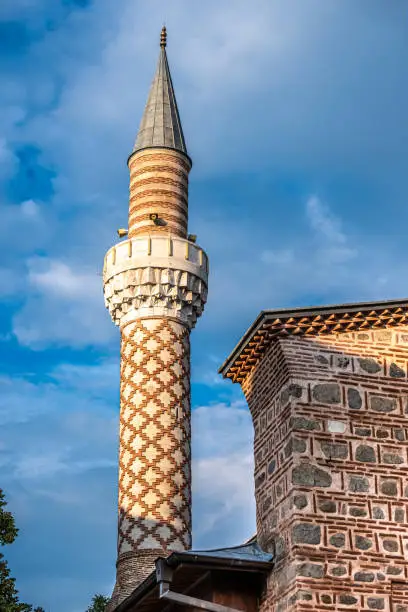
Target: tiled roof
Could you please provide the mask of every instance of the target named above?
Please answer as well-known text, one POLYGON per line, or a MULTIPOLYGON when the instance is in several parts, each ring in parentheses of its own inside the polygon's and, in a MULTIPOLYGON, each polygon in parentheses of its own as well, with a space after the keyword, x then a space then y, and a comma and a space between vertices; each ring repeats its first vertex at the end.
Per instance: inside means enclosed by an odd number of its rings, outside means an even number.
MULTIPOLYGON (((262 551, 256 541, 256 536, 246 543, 235 547, 202 551, 193 550, 172 552, 166 559, 166 564, 174 570, 172 585, 176 592, 183 593, 199 580, 210 570, 222 570, 262 575, 270 571, 273 563, 273 555, 262 551)), ((115 610, 115 612, 133 612, 137 610, 141 612, 148 612, 152 610, 163 610, 167 604, 166 600, 160 600, 155 569, 146 578, 115 610)))
POLYGON ((339 332, 343 333, 371 329, 378 329, 400 325, 408 323, 408 298, 400 300, 333 305, 291 309, 262 311, 253 324, 247 331, 219 370, 224 378, 229 378, 234 382, 242 382, 248 373, 260 359, 274 338, 292 335, 299 336, 314 336, 339 332))
POLYGON ((250 542, 242 545, 228 548, 217 549, 205 551, 196 551, 190 550, 183 553, 184 555, 195 556, 202 558, 216 558, 228 560, 239 560, 244 561, 268 563, 273 560, 273 555, 262 550, 259 546, 257 542, 252 539, 250 542))

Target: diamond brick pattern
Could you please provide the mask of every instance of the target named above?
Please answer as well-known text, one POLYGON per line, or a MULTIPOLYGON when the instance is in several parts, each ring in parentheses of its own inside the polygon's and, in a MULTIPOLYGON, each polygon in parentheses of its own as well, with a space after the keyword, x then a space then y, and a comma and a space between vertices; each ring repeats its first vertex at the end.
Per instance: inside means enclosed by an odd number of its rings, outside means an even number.
POLYGON ((191 545, 191 486, 190 463, 190 359, 189 330, 181 324, 169 319, 152 319, 136 320, 123 328, 121 354, 119 488, 118 558, 143 549, 159 549, 165 551, 188 549, 191 545))

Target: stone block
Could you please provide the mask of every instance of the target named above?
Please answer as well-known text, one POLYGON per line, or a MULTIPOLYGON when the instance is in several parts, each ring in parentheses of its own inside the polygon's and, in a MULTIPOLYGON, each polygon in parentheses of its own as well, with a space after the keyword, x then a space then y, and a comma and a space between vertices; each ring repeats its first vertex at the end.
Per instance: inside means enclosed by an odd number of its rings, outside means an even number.
POLYGON ((303 563, 298 565, 297 566, 296 571, 297 575, 309 578, 323 578, 324 574, 324 569, 323 565, 319 564, 311 563, 303 563))
POLYGON ((395 363, 391 363, 389 370, 389 374, 391 377, 398 378, 404 378, 405 376, 405 371, 395 363))
POLYGON ((359 571, 354 574, 354 580, 357 582, 365 582, 369 583, 374 582, 375 578, 375 577, 374 573, 370 572, 365 572, 359 571))
POLYGON ((292 528, 292 539, 294 544, 304 544, 315 545, 320 543, 321 539, 321 526, 309 523, 299 523, 292 528))
POLYGON ((337 547, 335 548, 340 548, 344 547, 346 542, 346 538, 344 533, 337 533, 339 534, 332 535, 329 540, 330 545, 337 547))
POLYGON ((391 398, 382 396, 370 396, 370 407, 372 411, 383 413, 388 413, 394 411, 397 407, 395 398, 391 398))
POLYGON ((381 493, 385 494, 383 495, 391 496, 395 497, 397 494, 397 485, 396 481, 385 481, 383 482, 382 482, 380 487, 381 493))
POLYGON ((375 374, 381 371, 382 367, 375 359, 369 358, 360 358, 358 360, 360 368, 365 372, 371 374, 375 374))
POLYGON ((398 541, 396 540, 385 539, 382 543, 384 549, 385 551, 393 553, 398 552, 399 548, 398 541))
POLYGON ((255 488, 259 488, 265 481, 266 477, 266 473, 267 472, 263 471, 255 478, 255 488))
POLYGON ((358 600, 357 598, 352 595, 348 594, 340 594, 339 597, 339 602, 340 604, 349 606, 357 604, 358 600))
POLYGON ((365 508, 357 507, 351 507, 349 510, 349 512, 350 516, 357 517, 362 517, 367 516, 367 511, 365 508))
POLYGON ((386 573, 389 575, 395 575, 393 576, 399 575, 403 572, 403 568, 394 566, 388 566, 387 569, 386 573))
POLYGON ((293 429, 298 430, 303 430, 312 431, 321 429, 321 425, 319 421, 314 420, 305 418, 306 417, 292 417, 290 420, 290 424, 293 429))
POLYGON ((357 535, 355 539, 355 545, 357 549, 364 550, 369 550, 372 546, 372 540, 364 536, 357 535))
POLYGON ((331 513, 332 513, 336 512, 337 506, 335 502, 331 500, 323 500, 319 502, 319 509, 324 512, 331 513))
POLYGON ((291 383, 282 392, 281 395, 281 402, 282 406, 286 405, 290 399, 291 397, 299 399, 302 395, 302 388, 300 385, 291 383))
POLYGON ((371 432, 372 433, 370 428, 362 427, 356 427, 354 430, 355 435, 361 436, 363 437, 367 437, 371 436, 371 432))
POLYGON ((295 452, 298 453, 303 453, 306 451, 307 447, 306 441, 302 439, 295 438, 291 438, 285 446, 284 451, 285 458, 288 458, 291 454, 295 452))
POLYGON ((352 362, 352 360, 350 357, 342 355, 334 355, 333 360, 333 366, 338 369, 343 370, 345 370, 349 368, 352 362))
POLYGON ((350 409, 358 410, 361 409, 362 405, 362 399, 360 393, 357 388, 350 387, 347 391, 347 399, 348 405, 350 409))
POLYGON ((337 404, 341 402, 341 393, 339 384, 335 383, 322 383, 314 386, 313 391, 313 397, 316 402, 322 403, 333 404, 337 404))
POLYGON ((405 512, 403 508, 396 508, 394 512, 394 519, 396 523, 403 523, 405 520, 405 512))
POLYGON ((349 477, 349 490, 352 492, 357 492, 364 493, 369 491, 369 482, 367 478, 363 476, 361 476, 353 475, 349 477))
POLYGON ((302 509, 306 507, 308 502, 307 503, 307 499, 305 495, 295 495, 293 499, 293 502, 294 506, 298 509, 302 509))
POLYGON ((327 458, 334 459, 346 459, 348 455, 348 448, 347 444, 341 443, 330 442, 322 441, 320 445, 323 453, 327 458))
POLYGON ((341 421, 333 420, 329 420, 327 423, 327 428, 330 433, 339 433, 341 434, 346 432, 347 426, 345 422, 341 421))
POLYGON ((292 476, 292 482, 294 485, 324 487, 330 487, 332 483, 332 478, 330 473, 312 464, 305 463, 297 466, 293 469, 292 476))
POLYGON ((376 458, 375 450, 373 447, 365 445, 359 445, 356 449, 355 457, 357 461, 367 463, 376 463, 376 458))
POLYGON ((384 452, 382 457, 383 463, 390 464, 399 464, 404 463, 404 459, 399 454, 391 452, 384 452))
POLYGON ((268 465, 268 474, 272 474, 275 471, 276 467, 276 460, 274 459, 270 461, 268 465))
POLYGON ((374 507, 373 510, 373 518, 379 520, 384 520, 385 518, 385 514, 383 509, 379 507, 374 507))
POLYGON ((369 597, 367 600, 367 604, 370 609, 379 610, 383 610, 385 607, 385 602, 384 598, 374 597, 369 597))
POLYGON ((331 569, 331 574, 334 576, 339 577, 343 576, 347 574, 347 569, 345 566, 341 565, 337 566, 336 566, 331 569))

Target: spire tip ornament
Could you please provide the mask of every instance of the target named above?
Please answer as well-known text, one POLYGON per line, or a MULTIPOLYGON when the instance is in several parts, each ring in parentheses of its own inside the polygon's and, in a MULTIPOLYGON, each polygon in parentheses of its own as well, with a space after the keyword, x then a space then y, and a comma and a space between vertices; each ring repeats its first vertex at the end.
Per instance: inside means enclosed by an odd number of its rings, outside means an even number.
POLYGON ((167 31, 165 26, 163 26, 161 31, 160 46, 160 47, 165 48, 167 43, 167 31))

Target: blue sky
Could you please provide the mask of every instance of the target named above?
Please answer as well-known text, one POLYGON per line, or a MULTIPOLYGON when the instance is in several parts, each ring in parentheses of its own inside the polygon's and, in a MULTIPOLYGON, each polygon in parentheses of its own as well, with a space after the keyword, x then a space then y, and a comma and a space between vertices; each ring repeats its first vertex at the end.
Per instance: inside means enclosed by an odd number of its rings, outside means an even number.
POLYGON ((190 195, 190 228, 210 256, 209 302, 192 336, 193 394, 194 546, 201 548, 237 544, 255 531, 252 476, 252 425, 240 388, 221 381, 216 370, 261 309, 338 302, 405 297, 408 272, 406 250, 408 158, 408 8, 405 0, 307 0, 205 1, 165 0, 3 0, 0 5, 0 284, 1 340, 0 449, 1 482, 21 530, 18 540, 7 554, 23 598, 52 612, 82 612, 95 592, 110 593, 115 578, 119 336, 104 308, 100 276, 105 251, 116 241, 116 229, 127 224, 128 159, 156 65, 160 29, 164 20, 168 29, 168 54, 189 152, 193 159, 190 195))

